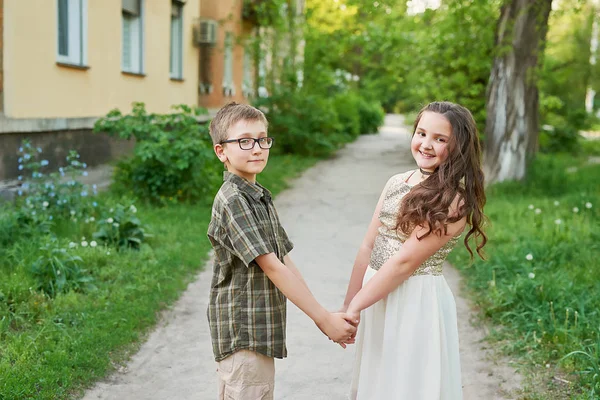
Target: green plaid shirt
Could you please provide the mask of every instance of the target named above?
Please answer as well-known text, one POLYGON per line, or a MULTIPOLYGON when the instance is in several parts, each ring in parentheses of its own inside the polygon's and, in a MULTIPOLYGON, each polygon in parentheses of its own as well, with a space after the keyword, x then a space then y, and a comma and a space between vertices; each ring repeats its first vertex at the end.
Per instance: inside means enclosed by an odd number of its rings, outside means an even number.
POLYGON ((283 257, 291 251, 293 246, 281 224, 273 204, 270 192, 259 184, 253 184, 234 174, 225 171, 224 182, 214 200, 211 220, 208 230, 208 236, 214 249, 214 265, 208 310, 208 317, 215 360, 219 361, 239 350, 248 349, 271 357, 282 358, 288 356, 285 341, 286 327, 286 299, 282 292, 275 286, 254 260, 259 255, 274 253, 283 263, 283 257))

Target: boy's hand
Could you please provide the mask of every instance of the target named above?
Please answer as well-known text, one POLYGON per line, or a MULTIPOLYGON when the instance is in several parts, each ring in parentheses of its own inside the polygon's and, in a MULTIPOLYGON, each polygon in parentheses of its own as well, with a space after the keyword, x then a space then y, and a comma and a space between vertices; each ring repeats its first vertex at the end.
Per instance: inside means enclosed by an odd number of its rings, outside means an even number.
POLYGON ((356 327, 351 324, 347 321, 348 318, 346 314, 336 313, 329 313, 326 319, 322 322, 317 324, 320 330, 333 341, 339 343, 345 349, 345 342, 351 339, 356 332, 356 327))

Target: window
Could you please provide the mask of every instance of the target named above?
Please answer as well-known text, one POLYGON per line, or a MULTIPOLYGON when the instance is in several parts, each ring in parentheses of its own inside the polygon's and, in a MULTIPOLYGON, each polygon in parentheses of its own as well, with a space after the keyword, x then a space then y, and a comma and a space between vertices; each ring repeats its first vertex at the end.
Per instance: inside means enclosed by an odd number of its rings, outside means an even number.
POLYGON ((182 67, 183 63, 183 3, 176 0, 173 0, 171 6, 171 31, 170 54, 170 77, 176 79, 182 79, 183 77, 182 67))
POLYGON ((253 94, 253 63, 251 50, 248 46, 244 52, 243 78, 243 83, 242 88, 244 97, 251 97, 253 94))
POLYGON ((224 61, 223 89, 224 96, 235 96, 235 91, 233 77, 233 36, 231 32, 227 32, 225 38, 224 61))
POLYGON ((142 0, 122 0, 122 70, 125 72, 143 74, 143 13, 142 0))
POLYGON ((57 58, 58 62, 82 66, 86 65, 87 61, 87 0, 58 0, 58 51, 57 58))

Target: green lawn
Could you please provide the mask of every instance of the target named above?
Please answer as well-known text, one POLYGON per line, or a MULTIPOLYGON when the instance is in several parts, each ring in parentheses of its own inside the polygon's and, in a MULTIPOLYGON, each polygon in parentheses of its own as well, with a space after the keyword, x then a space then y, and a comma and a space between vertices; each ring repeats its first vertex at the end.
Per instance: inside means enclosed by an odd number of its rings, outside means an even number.
MULTIPOLYGON (((20 237, 5 210, 0 213, 0 238, 0 316, 0 399, 65 399, 80 396, 85 389, 123 363, 139 347, 140 342, 156 323, 161 311, 173 303, 202 268, 210 247, 206 234, 210 213, 210 205, 184 204, 157 207, 136 203, 137 215, 153 236, 139 251, 130 250, 121 252, 100 246, 71 248, 68 252, 83 258, 83 266, 93 278, 96 289, 83 292, 72 291, 51 298, 35 290, 36 283, 30 271, 44 241, 43 236, 35 232, 20 232, 20 237)), ((286 187, 287 181, 315 163, 317 159, 294 156, 272 156, 265 171, 258 180, 276 194, 286 187)), ((59 237, 59 244, 66 247, 70 241, 79 242, 92 231, 87 224, 58 221, 54 228, 59 237)), ((104 193, 103 201, 118 201, 104 193)))
POLYGON ((491 223, 488 229, 487 261, 477 260, 471 265, 466 251, 457 251, 451 257, 451 262, 459 268, 482 315, 493 327, 489 338, 523 363, 528 383, 528 399, 580 399, 599 398, 600 394, 600 211, 600 165, 588 162, 588 157, 567 155, 546 155, 540 154, 526 182, 497 183, 488 190, 488 203, 485 209, 491 223), (583 352, 564 358, 574 351, 583 352))

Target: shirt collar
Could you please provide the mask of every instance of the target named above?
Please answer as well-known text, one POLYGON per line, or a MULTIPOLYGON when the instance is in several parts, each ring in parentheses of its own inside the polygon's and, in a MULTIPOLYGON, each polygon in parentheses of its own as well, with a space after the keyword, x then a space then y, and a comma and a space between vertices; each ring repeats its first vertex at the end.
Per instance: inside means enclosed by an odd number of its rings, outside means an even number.
POLYGON ((230 182, 234 184, 242 191, 249 195, 254 199, 258 201, 264 196, 267 200, 271 200, 271 194, 268 190, 258 183, 254 184, 251 183, 245 179, 237 175, 227 171, 224 171, 223 176, 223 180, 226 182, 230 182))

